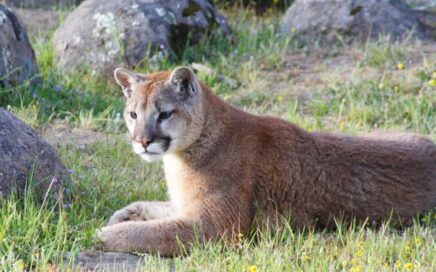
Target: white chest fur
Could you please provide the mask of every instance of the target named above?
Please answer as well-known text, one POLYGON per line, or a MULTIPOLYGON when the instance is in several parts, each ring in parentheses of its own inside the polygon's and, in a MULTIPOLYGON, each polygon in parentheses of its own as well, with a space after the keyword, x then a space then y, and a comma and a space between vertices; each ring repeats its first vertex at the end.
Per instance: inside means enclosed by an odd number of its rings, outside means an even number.
POLYGON ((165 177, 167 182, 168 191, 169 197, 171 202, 178 211, 181 211, 185 205, 184 198, 184 183, 183 181, 186 174, 186 169, 184 166, 184 162, 176 155, 168 154, 163 157, 165 177))

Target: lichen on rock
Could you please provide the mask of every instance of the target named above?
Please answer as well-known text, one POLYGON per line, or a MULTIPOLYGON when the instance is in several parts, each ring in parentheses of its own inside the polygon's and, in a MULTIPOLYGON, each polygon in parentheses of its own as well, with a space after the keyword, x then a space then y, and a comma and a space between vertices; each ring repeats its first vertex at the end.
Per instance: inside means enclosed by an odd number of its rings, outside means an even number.
POLYGON ((116 24, 114 16, 112 12, 109 12, 105 14, 97 13, 93 16, 93 20, 95 20, 96 24, 96 25, 93 31, 94 36, 98 37, 102 34, 107 34, 111 35, 115 30, 116 28, 116 24))
POLYGON ((7 19, 7 18, 6 14, 2 11, 0 9, 0 25, 2 25, 7 19))

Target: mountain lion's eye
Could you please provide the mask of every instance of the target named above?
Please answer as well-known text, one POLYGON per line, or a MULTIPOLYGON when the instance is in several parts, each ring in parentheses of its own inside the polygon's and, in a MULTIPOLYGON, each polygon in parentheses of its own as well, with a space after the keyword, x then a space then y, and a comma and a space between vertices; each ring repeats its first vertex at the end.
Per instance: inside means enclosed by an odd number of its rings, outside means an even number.
POLYGON ((132 119, 136 119, 137 118, 137 114, 134 112, 130 112, 130 115, 132 119))
POLYGON ((159 118, 160 120, 164 120, 170 118, 172 114, 172 112, 170 111, 165 111, 167 112, 162 112, 159 114, 159 118))

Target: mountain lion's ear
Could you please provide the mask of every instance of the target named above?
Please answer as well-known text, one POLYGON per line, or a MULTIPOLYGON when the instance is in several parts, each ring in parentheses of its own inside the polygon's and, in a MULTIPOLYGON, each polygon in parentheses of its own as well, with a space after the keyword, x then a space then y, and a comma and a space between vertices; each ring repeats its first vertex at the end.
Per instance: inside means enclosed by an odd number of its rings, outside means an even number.
POLYGON ((193 95, 197 92, 197 86, 196 77, 192 70, 190 68, 186 67, 177 67, 171 74, 169 78, 169 80, 176 88, 176 92, 180 95, 181 99, 186 99, 193 95))
POLYGON ((134 84, 144 80, 145 79, 144 75, 141 75, 128 70, 123 68, 116 68, 114 71, 114 79, 116 80, 117 84, 121 86, 124 94, 126 97, 130 97, 132 93, 132 87, 131 89, 132 84, 134 84))

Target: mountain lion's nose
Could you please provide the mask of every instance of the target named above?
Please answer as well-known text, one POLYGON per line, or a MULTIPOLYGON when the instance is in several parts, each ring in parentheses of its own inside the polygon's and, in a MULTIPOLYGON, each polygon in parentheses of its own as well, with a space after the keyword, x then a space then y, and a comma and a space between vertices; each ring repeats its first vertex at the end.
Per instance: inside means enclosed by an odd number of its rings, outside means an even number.
POLYGON ((141 138, 143 139, 138 139, 137 142, 140 143, 141 143, 141 145, 145 148, 151 143, 153 142, 153 139, 149 139, 141 138))

